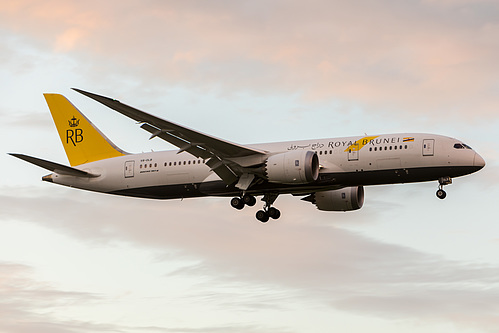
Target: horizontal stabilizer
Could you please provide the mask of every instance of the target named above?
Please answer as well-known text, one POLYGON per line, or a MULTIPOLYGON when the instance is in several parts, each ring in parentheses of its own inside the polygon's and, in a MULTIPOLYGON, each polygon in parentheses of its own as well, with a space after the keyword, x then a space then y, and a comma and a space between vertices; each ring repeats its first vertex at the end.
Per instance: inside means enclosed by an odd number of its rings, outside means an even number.
POLYGON ((53 172, 62 175, 66 175, 80 177, 87 177, 91 178, 101 176, 99 175, 90 173, 71 167, 41 159, 26 155, 13 153, 8 154, 18 158, 53 172))

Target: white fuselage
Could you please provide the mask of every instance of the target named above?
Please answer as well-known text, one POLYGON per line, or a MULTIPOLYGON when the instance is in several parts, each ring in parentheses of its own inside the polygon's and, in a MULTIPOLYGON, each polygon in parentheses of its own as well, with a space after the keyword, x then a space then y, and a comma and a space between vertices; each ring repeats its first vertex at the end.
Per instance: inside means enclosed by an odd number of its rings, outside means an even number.
MULTIPOLYGON (((308 184, 294 185, 277 184, 265 182, 250 187, 247 192, 258 195, 271 191, 281 194, 288 193, 310 193, 350 186, 402 183, 437 180, 442 177, 457 177, 477 171, 483 167, 484 161, 475 151, 454 138, 431 134, 402 133, 374 136, 338 138, 282 142, 249 145, 245 146, 275 154, 296 150, 307 150, 316 152, 319 158, 320 171, 318 180, 308 184)), ((92 178, 86 178, 56 174, 52 174, 51 179, 54 183, 99 192, 150 198, 167 199, 204 196, 209 195, 227 196, 238 195, 241 191, 233 186, 227 186, 202 160, 184 152, 179 154, 173 150, 167 151, 133 154, 107 159, 80 165, 77 168, 100 176, 92 178)))

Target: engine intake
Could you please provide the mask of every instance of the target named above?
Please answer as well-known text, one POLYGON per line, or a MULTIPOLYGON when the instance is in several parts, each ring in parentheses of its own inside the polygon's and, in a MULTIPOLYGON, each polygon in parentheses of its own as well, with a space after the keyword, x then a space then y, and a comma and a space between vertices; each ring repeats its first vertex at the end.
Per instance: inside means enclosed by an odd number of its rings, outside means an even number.
POLYGON ((337 190, 324 191, 320 192, 316 192, 313 196, 313 202, 319 210, 328 211, 348 211, 360 209, 363 205, 364 201, 364 188, 361 186, 354 187, 347 187, 337 190))
POLYGON ((317 154, 313 151, 297 150, 278 154, 271 156, 266 160, 265 169, 266 175, 269 182, 287 184, 303 184, 310 183, 318 179, 319 171, 319 160, 317 154))

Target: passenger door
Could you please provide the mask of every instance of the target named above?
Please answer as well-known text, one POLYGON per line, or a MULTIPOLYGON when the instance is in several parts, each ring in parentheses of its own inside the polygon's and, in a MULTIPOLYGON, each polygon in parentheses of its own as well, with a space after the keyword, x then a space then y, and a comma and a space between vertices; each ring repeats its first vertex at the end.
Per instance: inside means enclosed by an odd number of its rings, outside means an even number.
POLYGON ((134 177, 134 161, 127 161, 125 162, 124 171, 124 176, 125 178, 129 178, 134 177))
POLYGON ((355 143, 351 145, 348 150, 348 160, 351 161, 358 161, 359 157, 359 144, 357 143, 355 143))
POLYGON ((434 154, 434 144, 435 140, 433 139, 424 139, 423 142, 423 148, 422 153, 423 151, 423 156, 433 156, 434 154))

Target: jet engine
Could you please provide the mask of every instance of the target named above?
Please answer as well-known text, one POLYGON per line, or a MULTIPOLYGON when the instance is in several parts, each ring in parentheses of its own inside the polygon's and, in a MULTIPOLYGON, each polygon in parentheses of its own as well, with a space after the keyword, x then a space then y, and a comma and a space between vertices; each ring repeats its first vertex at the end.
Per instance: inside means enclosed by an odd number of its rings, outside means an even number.
POLYGON ((268 181, 273 183, 292 184, 306 184, 317 180, 319 172, 319 162, 317 154, 313 151, 296 150, 270 156, 267 160, 265 166, 265 171, 268 181))
POLYGON ((353 187, 347 187, 337 190, 333 190, 317 192, 308 197, 304 198, 304 200, 310 201, 316 205, 319 210, 328 211, 348 211, 360 209, 363 205, 364 201, 364 190, 363 186, 357 186, 353 187))

